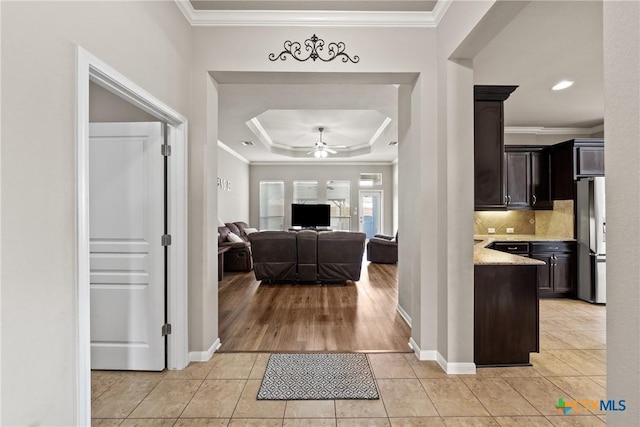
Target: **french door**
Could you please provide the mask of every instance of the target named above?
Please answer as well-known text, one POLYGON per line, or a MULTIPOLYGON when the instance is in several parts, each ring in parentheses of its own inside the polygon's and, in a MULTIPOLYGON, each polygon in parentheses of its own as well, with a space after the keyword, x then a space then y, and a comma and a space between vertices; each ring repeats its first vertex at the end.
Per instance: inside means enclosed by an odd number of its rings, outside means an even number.
POLYGON ((376 234, 381 233, 382 225, 383 199, 383 190, 361 190, 359 193, 359 230, 365 233, 368 240, 376 234))

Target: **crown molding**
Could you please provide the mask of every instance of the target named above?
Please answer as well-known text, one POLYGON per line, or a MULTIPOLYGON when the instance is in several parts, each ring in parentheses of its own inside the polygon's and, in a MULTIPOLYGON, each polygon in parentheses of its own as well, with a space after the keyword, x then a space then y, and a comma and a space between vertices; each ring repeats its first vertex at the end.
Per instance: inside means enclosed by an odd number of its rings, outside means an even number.
POLYGON ((545 135, 569 135, 574 134, 583 135, 596 133, 604 130, 604 124, 589 128, 566 128, 562 127, 558 128, 546 127, 504 127, 504 134, 522 134, 545 135))
POLYGON ((393 162, 389 161, 356 162, 350 161, 341 162, 335 161, 325 161, 313 159, 309 159, 309 161, 272 161, 274 162, 266 161, 254 161, 249 164, 252 166, 391 166, 393 162))
POLYGON ((191 26, 314 26, 333 27, 395 27, 418 28, 435 28, 446 12, 452 0, 439 0, 432 12, 412 11, 341 11, 291 10, 196 10, 188 0, 175 0, 177 5, 191 26))
POLYGON ((219 148, 221 148, 229 153, 243 162, 247 164, 251 164, 251 162, 247 159, 225 144, 218 140, 217 144, 219 148))

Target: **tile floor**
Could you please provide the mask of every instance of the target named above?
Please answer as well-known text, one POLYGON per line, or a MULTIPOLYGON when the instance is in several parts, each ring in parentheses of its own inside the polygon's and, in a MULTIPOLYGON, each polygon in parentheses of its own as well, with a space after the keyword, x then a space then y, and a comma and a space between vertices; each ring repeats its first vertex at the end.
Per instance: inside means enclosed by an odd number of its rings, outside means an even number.
POLYGON ((557 398, 598 400, 605 398, 606 368, 605 308, 571 300, 542 300, 540 306, 540 354, 532 354, 532 367, 478 369, 477 375, 446 375, 435 361, 419 361, 411 354, 388 353, 368 354, 381 396, 381 400, 367 401, 347 400, 325 401, 256 401, 256 396, 269 355, 264 353, 218 353, 208 362, 190 364, 184 371, 167 371, 159 373, 93 371, 92 376, 92 421, 95 426, 306 426, 429 426, 510 426, 605 426, 605 413, 572 411, 566 416, 554 408, 557 398))

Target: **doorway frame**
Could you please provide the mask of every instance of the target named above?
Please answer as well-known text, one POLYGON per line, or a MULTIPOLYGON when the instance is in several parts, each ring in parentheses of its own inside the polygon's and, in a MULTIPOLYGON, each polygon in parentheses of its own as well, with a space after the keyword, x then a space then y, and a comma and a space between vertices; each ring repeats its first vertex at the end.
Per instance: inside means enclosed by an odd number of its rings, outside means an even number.
POLYGON ((92 81, 146 112, 167 123, 167 139, 173 150, 169 158, 168 201, 167 217, 172 243, 168 248, 167 273, 167 298, 166 302, 167 320, 172 326, 172 334, 167 336, 166 356, 168 369, 183 369, 189 363, 188 348, 188 301, 187 297, 188 275, 188 140, 187 136, 188 119, 160 101, 110 66, 96 57, 80 46, 76 46, 76 233, 77 240, 76 269, 77 296, 76 305, 77 320, 76 339, 77 420, 79 425, 91 425, 91 373, 90 350, 89 223, 89 82, 92 81))
POLYGON ((365 193, 379 193, 379 200, 380 205, 379 216, 378 233, 384 233, 384 189, 358 189, 358 231, 363 232, 363 223, 361 222, 362 214, 362 208, 361 204, 363 195, 365 193))

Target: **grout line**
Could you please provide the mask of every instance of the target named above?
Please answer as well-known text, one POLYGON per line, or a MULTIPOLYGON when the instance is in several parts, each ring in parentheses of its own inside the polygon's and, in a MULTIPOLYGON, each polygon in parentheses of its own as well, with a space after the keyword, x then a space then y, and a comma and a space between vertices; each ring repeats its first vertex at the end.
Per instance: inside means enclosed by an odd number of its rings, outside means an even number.
POLYGON ((177 418, 178 421, 182 416, 184 412, 191 402, 198 392, 199 392, 203 385, 206 380, 206 376, 205 375, 205 379, 200 380, 200 384, 191 397, 180 412, 180 413, 177 418))
POLYGON ((135 411, 149 396, 160 384, 162 382, 162 378, 150 391, 145 394, 145 395, 135 407, 129 412, 125 418, 125 419, 129 419, 129 418, 135 411))
MULTIPOLYGON (((491 412, 485 405, 482 401, 473 391, 464 380, 461 376, 460 380, 464 385, 476 399, 489 415, 489 416, 493 418, 494 416, 491 412)), ((510 385, 509 386, 512 388, 510 385)))

